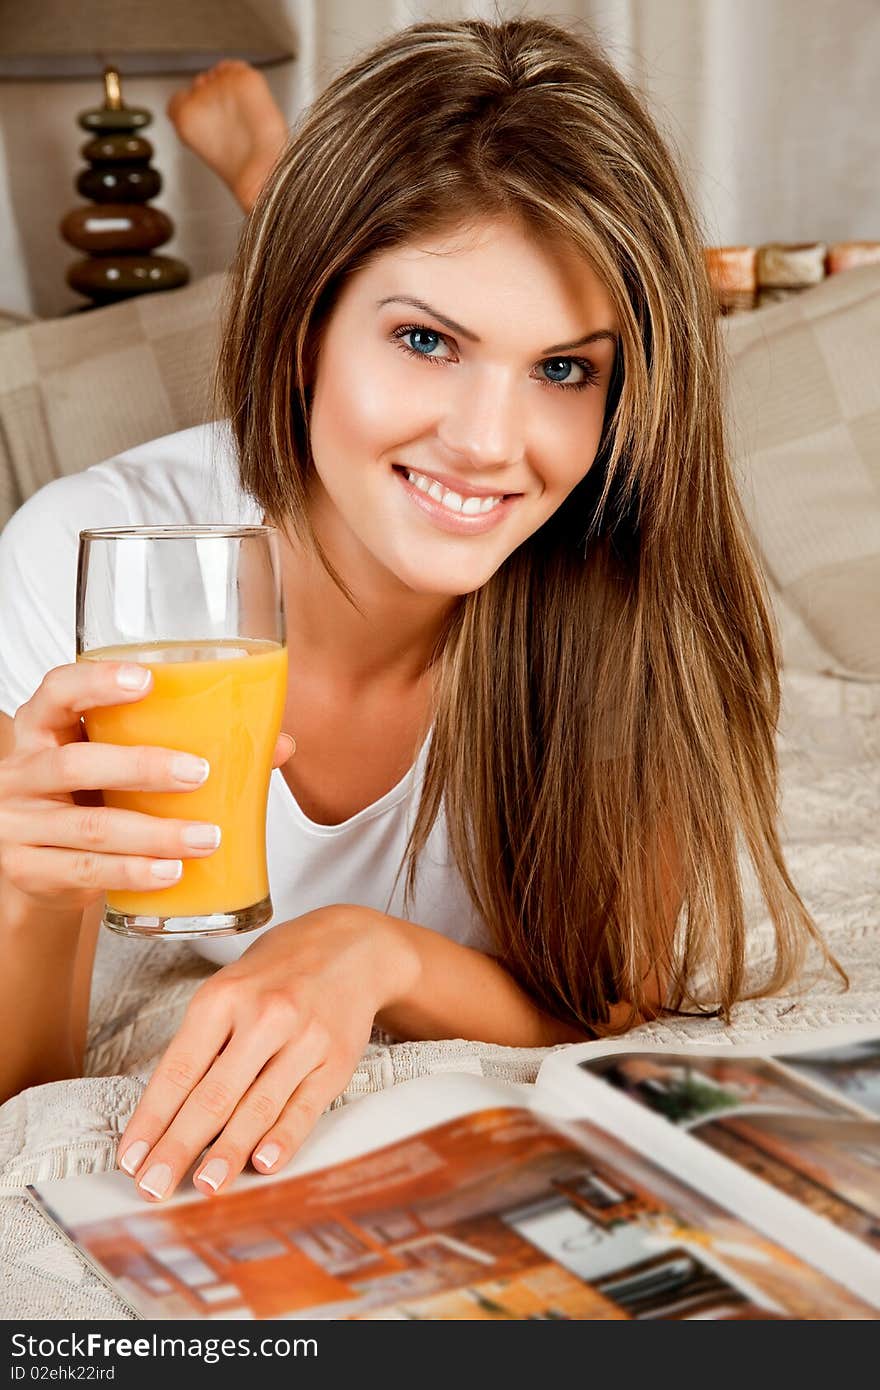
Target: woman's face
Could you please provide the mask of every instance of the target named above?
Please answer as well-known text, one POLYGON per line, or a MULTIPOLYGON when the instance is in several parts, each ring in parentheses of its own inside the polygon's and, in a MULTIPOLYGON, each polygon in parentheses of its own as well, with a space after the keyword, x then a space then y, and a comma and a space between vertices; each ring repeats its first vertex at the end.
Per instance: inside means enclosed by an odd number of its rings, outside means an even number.
POLYGON ((586 261, 568 248, 539 245, 512 221, 502 220, 396 247, 378 257, 346 282, 325 327, 317 360, 310 420, 315 473, 310 501, 318 534, 342 572, 375 563, 407 589, 421 594, 462 595, 483 585, 511 553, 555 512, 592 465, 598 446, 615 355, 617 326, 608 294, 586 261))

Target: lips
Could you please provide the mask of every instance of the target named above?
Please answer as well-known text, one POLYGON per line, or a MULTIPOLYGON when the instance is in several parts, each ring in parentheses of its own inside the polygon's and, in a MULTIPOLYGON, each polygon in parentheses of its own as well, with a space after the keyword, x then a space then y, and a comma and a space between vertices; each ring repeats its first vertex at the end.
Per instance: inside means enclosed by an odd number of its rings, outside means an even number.
POLYGON ((466 500, 470 497, 486 498, 499 496, 505 498, 516 497, 523 494, 511 492, 504 492, 496 488, 481 488, 466 484, 448 475, 437 474, 398 464, 393 464, 394 470, 401 473, 414 472, 456 493, 466 500))
MULTIPOLYGON (((435 528, 452 535, 463 536, 480 535, 502 524, 511 508, 516 506, 522 495, 518 494, 507 495, 488 512, 471 515, 450 511, 427 493, 423 492, 409 481, 406 470, 395 465, 393 470, 409 500, 435 528)), ((499 493, 482 495, 499 496, 499 493)))

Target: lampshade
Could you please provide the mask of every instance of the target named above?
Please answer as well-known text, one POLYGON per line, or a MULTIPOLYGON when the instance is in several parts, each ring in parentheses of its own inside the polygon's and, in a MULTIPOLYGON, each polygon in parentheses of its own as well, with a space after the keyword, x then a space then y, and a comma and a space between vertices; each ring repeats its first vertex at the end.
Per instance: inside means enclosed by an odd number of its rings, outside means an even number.
POLYGON ((198 72, 225 58, 240 58, 260 67, 295 57, 295 46, 291 32, 275 28, 241 0, 36 0, 36 4, 15 0, 0 0, 0 79, 63 79, 100 77, 109 63, 123 76, 158 75, 198 72))

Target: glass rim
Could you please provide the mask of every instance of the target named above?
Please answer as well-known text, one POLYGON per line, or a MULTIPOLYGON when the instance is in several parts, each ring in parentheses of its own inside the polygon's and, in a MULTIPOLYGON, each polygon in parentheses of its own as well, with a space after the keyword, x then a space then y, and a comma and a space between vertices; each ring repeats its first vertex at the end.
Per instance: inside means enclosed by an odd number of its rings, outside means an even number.
POLYGON ((277 532, 277 527, 269 525, 191 524, 185 525, 116 527, 82 529, 79 533, 80 540, 121 539, 130 539, 218 538, 236 538, 271 535, 277 532))

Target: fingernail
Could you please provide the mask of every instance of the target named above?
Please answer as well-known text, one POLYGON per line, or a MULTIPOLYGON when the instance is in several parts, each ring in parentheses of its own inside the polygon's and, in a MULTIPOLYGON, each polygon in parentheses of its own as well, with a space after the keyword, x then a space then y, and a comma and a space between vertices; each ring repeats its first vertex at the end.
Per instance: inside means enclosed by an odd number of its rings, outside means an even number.
POLYGON ((120 1166, 130 1175, 134 1175, 149 1151, 150 1146, 146 1140, 138 1140, 129 1145, 120 1159, 120 1166))
POLYGON ((197 1175, 197 1180, 204 1181, 216 1192, 228 1175, 229 1165, 227 1161, 221 1158, 215 1157, 208 1161, 197 1175))
POLYGON ((207 848, 214 849, 218 848, 221 841, 222 832, 219 826, 211 824, 195 824, 184 829, 182 836, 183 841, 188 847, 197 848, 207 848))
POLYGON ((144 690, 150 682, 151 674, 150 669, 133 665, 124 665, 117 673, 117 684, 122 688, 128 690, 144 690))
POLYGON ((163 1198, 170 1186, 172 1178, 172 1170, 169 1164, 159 1163, 151 1166, 137 1185, 140 1189, 157 1198, 163 1198))
POLYGON ((156 877, 160 879, 173 881, 177 879, 181 876, 183 867, 181 860, 161 860, 153 862, 150 866, 150 872, 156 877))
POLYGON ((206 759, 186 754, 174 756, 171 763, 172 775, 179 780, 198 784, 206 780, 210 771, 210 766, 206 759))
POLYGON ((272 1167, 278 1160, 282 1152, 281 1146, 275 1142, 269 1142, 261 1147, 254 1156, 253 1162, 267 1168, 272 1167))

